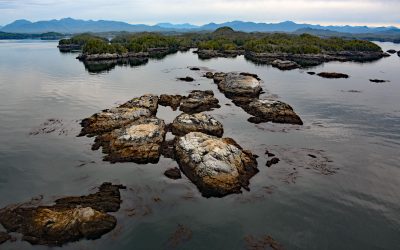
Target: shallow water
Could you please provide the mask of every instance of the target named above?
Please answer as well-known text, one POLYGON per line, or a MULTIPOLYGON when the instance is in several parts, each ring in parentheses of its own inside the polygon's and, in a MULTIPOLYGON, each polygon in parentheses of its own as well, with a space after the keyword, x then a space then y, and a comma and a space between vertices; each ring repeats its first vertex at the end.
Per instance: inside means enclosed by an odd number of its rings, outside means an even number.
MULTIPOLYGON (((114 213, 118 220, 117 229, 95 241, 82 241, 65 245, 64 249, 242 249, 246 247, 245 236, 251 235, 258 238, 269 234, 287 249, 397 249, 400 245, 400 149, 400 58, 396 55, 371 63, 329 63, 307 70, 280 71, 269 66, 256 65, 240 57, 233 59, 220 58, 203 61, 190 52, 170 55, 160 60, 151 60, 143 66, 117 66, 113 69, 96 74, 88 72, 82 63, 75 59, 76 54, 62 54, 57 50, 55 42, 25 41, 0 41, 0 207, 15 203, 29 201, 33 197, 44 196, 44 202, 66 195, 85 195, 105 181, 124 184, 129 188, 122 192, 123 203, 119 212, 114 213), (162 158, 158 164, 138 165, 133 163, 113 164, 102 161, 102 152, 90 150, 93 138, 76 137, 80 129, 79 120, 101 110, 146 93, 184 94, 194 89, 213 90, 222 107, 210 113, 224 124, 225 136, 234 138, 240 145, 258 155, 259 173, 251 179, 250 192, 219 198, 204 199, 187 177, 176 181, 165 178, 162 172, 178 165, 172 160, 162 158), (291 105, 304 121, 304 126, 273 124, 252 124, 246 121, 250 116, 234 104, 220 93, 211 80, 201 77, 202 72, 190 71, 186 66, 199 66, 218 71, 244 71, 258 74, 262 79, 265 96, 273 96, 291 105), (309 75, 307 71, 335 71, 350 74, 350 79, 331 80, 309 75), (174 242, 173 238, 179 224, 191 231, 191 240, 174 242), (266 148, 282 160, 276 166, 266 167, 266 148), (41 130, 43 123, 50 118, 61 120, 45 133, 41 130), (188 76, 197 79, 192 83, 177 81, 176 77, 188 76), (370 83, 371 77, 391 81, 386 83, 370 83), (362 91, 357 94, 348 90, 362 91)), ((19 242, 2 244, 1 249, 48 249, 19 242)), ((178 113, 160 106, 158 116, 170 123, 178 113)), ((384 48, 400 50, 400 44, 377 43, 384 48)))

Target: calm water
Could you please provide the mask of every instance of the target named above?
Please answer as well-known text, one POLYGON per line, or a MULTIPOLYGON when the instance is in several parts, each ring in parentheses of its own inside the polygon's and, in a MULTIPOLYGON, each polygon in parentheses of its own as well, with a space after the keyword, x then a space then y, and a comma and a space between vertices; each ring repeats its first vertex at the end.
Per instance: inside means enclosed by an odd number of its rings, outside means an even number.
MULTIPOLYGON (((192 53, 178 53, 159 60, 151 60, 144 66, 117 66, 113 69, 97 74, 88 72, 82 63, 75 59, 76 54, 60 54, 54 42, 24 41, 0 41, 0 207, 13 203, 24 202, 43 195, 46 202, 65 195, 82 195, 94 192, 96 187, 105 181, 124 184, 129 188, 122 192, 123 203, 120 212, 114 213, 119 221, 115 230, 96 241, 82 241, 65 245, 64 249, 163 249, 172 247, 169 240, 180 224, 193 231, 191 239, 178 245, 177 249, 242 249, 246 247, 244 237, 250 235, 258 238, 269 234, 288 249, 400 249, 400 58, 396 55, 368 64, 346 63, 329 63, 309 70, 316 71, 335 71, 350 74, 350 79, 330 80, 308 75, 303 69, 285 72, 266 66, 258 66, 240 57, 233 59, 216 59, 201 61, 192 53), (101 152, 89 150, 93 139, 76 137, 80 129, 78 121, 92 114, 146 93, 177 93, 184 94, 193 89, 212 89, 223 107, 211 113, 224 124, 225 136, 234 138, 239 144, 258 155, 260 173, 251 179, 251 191, 225 197, 208 199, 201 197, 195 186, 185 178, 177 181, 170 180, 163 176, 165 169, 178 165, 170 159, 161 159, 158 164, 138 165, 133 163, 111 164, 101 161, 101 152), (200 66, 219 71, 245 71, 255 73, 262 78, 266 94, 291 104, 306 124, 302 127, 276 124, 251 124, 247 122, 248 115, 238 107, 224 105, 232 102, 221 94, 210 80, 200 77, 201 73, 188 70, 186 66, 200 66), (53 133, 33 135, 48 118, 60 119, 53 133), (266 148, 282 160, 270 168, 266 167, 266 148), (191 75, 197 80, 193 83, 178 82, 175 77, 191 75), (379 84, 369 82, 370 78, 386 79, 391 82, 379 84)), ((33 247, 25 242, 3 244, 0 249, 48 249, 42 246, 33 247)), ((158 116, 170 123, 177 114, 169 108, 160 107, 158 116)), ((400 45, 379 43, 385 50, 391 48, 400 50, 400 45)))

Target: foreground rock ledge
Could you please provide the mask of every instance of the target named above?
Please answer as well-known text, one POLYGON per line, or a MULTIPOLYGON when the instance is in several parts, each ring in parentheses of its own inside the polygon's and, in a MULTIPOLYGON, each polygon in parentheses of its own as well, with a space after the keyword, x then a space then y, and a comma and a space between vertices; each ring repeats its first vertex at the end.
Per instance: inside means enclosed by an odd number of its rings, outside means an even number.
POLYGON ((104 158, 105 161, 109 161, 113 163, 118 162, 122 162, 151 163, 157 163, 160 157, 161 151, 161 146, 164 141, 166 132, 166 126, 163 120, 154 117, 152 118, 141 118, 120 129, 116 129, 109 133, 104 134, 97 137, 93 146, 92 149, 96 150, 101 147, 103 148, 103 153, 107 154, 104 158))
POLYGON ((171 125, 171 130, 173 134, 178 136, 182 136, 191 132, 201 132, 206 134, 213 135, 218 137, 222 137, 223 133, 223 125, 213 117, 204 113, 190 114, 183 113, 174 119, 173 123, 171 125))
POLYGON ((204 197, 222 197, 229 194, 236 193, 240 193, 242 187, 248 190, 249 179, 258 172, 256 159, 251 153, 242 149, 232 138, 220 138, 208 135, 198 132, 192 132, 182 137, 178 138, 175 147, 176 157, 180 167, 184 173, 198 188, 204 197))
POLYGON ((36 244, 52 246, 60 246, 68 242, 76 241, 83 238, 90 239, 96 239, 109 232, 115 228, 117 221, 115 217, 106 213, 119 211, 121 201, 119 189, 126 188, 121 185, 113 185, 110 183, 103 183, 97 193, 79 197, 69 197, 57 200, 53 206, 44 206, 32 207, 20 205, 6 207, 0 210, 0 222, 8 232, 17 232, 23 234, 22 240, 28 241, 32 244, 36 244))

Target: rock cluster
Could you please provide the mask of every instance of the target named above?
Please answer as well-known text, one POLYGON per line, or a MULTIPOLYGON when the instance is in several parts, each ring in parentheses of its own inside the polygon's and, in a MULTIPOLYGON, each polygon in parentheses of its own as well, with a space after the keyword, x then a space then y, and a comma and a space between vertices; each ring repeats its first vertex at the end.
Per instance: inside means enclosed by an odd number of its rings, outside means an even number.
POLYGON ((55 205, 51 206, 42 206, 34 207, 21 205, 3 208, 0 212, 0 222, 6 230, 23 234, 23 240, 36 244, 54 246, 60 246, 68 242, 76 241, 83 238, 90 239, 96 239, 109 232, 115 228, 117 221, 115 217, 106 212, 115 212, 119 210, 121 201, 119 189, 126 188, 120 185, 113 185, 110 183, 103 183, 100 187, 98 192, 87 196, 75 197, 68 197, 61 199, 55 201, 55 205))
POLYGON ((191 132, 201 132, 206 134, 213 135, 218 137, 222 137, 223 133, 223 125, 218 121, 209 115, 203 113, 189 114, 183 113, 174 119, 173 123, 171 125, 171 131, 174 135, 178 136, 182 136, 187 134, 191 132))
POLYGON ((256 159, 251 153, 241 148, 233 139, 227 138, 220 138, 202 133, 198 132, 192 132, 182 137, 178 138, 175 147, 177 161, 185 174, 198 188, 204 197, 221 197, 228 194, 241 192, 242 187, 248 190, 249 179, 258 172, 256 159))

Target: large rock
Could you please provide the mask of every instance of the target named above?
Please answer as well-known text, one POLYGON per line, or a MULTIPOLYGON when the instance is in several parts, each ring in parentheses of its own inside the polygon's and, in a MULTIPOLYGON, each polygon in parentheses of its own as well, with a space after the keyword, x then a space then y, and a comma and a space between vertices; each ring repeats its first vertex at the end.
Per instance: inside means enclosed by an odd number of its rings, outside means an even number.
POLYGON ((105 155, 104 160, 112 162, 125 162, 130 161, 138 163, 154 163, 158 162, 161 152, 161 146, 165 138, 166 128, 164 121, 157 118, 141 118, 130 123, 126 126, 119 129, 116 129, 111 132, 101 135, 96 138, 95 143, 92 148, 95 150, 102 146, 105 155))
POLYGON ((182 136, 191 132, 201 132, 206 134, 213 135, 218 137, 222 137, 223 133, 223 125, 218 121, 209 115, 203 113, 189 114, 183 113, 174 119, 173 123, 171 125, 171 130, 173 134, 178 136, 182 136))
POLYGON ((262 89, 259 80, 255 77, 251 75, 246 74, 244 75, 239 73, 235 73, 231 72, 224 75, 222 75, 219 73, 214 74, 214 81, 217 82, 219 88, 227 97, 234 96, 246 96, 257 97, 260 93, 262 89))
POLYGON ((99 135, 122 127, 128 124, 133 121, 138 119, 142 117, 150 117, 156 114, 158 106, 158 97, 153 95, 145 95, 141 97, 135 98, 120 106, 116 108, 107 109, 95 114, 88 118, 82 120, 81 124, 82 128, 80 136, 86 135, 91 136, 99 135))
POLYGON ((0 212, 0 223, 9 231, 23 234, 23 240, 36 244, 54 246, 60 246, 68 242, 76 241, 83 238, 90 239, 96 239, 115 228, 117 221, 115 217, 106 213, 117 211, 121 202, 119 190, 124 187, 120 185, 113 185, 109 183, 104 183, 96 194, 79 197, 71 197, 59 200, 52 206, 41 206, 35 207, 19 205, 3 208, 0 212))
POLYGON ((290 70, 295 69, 300 67, 300 65, 299 65, 295 62, 287 60, 283 60, 277 59, 271 63, 272 66, 277 68, 281 70, 290 70))
POLYGON ((209 111, 220 107, 218 99, 215 98, 214 95, 213 91, 209 90, 204 91, 198 90, 193 90, 187 97, 183 99, 180 106, 180 110, 186 113, 197 113, 205 111, 209 111))
POLYGON ((164 106, 170 106, 174 111, 180 106, 181 102, 185 97, 180 95, 173 95, 162 94, 159 98, 159 105, 164 106))
POLYGON ((208 197, 221 197, 233 193, 240 193, 242 187, 248 190, 249 179, 258 172, 256 159, 251 153, 242 149, 233 139, 227 138, 223 139, 198 132, 192 132, 182 137, 178 138, 175 147, 176 157, 181 169, 185 174, 199 189, 203 196, 208 197))
POLYGON ((255 99, 243 107, 246 112, 254 116, 248 120, 251 122, 257 123, 264 122, 285 123, 302 125, 303 123, 299 116, 296 114, 291 106, 283 102, 275 100, 263 100, 255 99))

